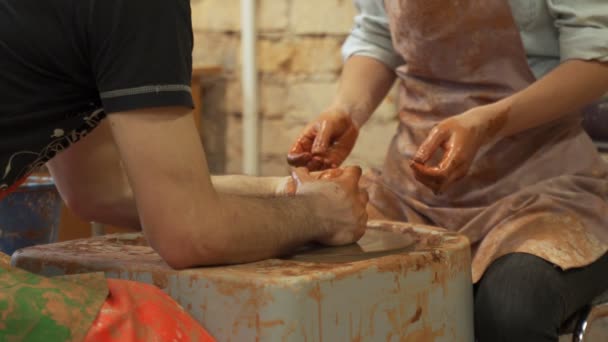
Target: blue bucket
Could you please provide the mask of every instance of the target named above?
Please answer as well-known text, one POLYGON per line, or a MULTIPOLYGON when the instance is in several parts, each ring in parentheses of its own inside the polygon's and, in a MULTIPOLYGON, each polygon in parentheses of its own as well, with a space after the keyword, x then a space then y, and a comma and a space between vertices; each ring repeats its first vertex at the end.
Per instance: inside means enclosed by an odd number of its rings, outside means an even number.
POLYGON ((18 249, 40 244, 56 242, 58 233, 62 201, 51 177, 47 176, 30 176, 20 187, 0 201, 0 251, 9 255, 18 249))

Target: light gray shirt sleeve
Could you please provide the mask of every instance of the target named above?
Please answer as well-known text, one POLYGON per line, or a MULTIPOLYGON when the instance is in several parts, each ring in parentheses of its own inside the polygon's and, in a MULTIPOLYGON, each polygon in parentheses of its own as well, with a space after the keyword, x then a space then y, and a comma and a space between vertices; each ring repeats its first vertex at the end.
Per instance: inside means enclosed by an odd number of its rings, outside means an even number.
POLYGON ((604 62, 608 62, 608 1, 604 0, 547 0, 549 9, 552 15, 555 19, 554 23, 559 31, 560 56, 562 61, 570 59, 596 60, 604 62))
POLYGON ((342 53, 344 60, 352 56, 357 55, 370 57, 378 60, 392 69, 404 64, 404 61, 398 53, 394 50, 392 42, 388 18, 384 6, 383 0, 354 0, 355 5, 359 13, 355 18, 355 25, 345 42, 342 48, 342 53))

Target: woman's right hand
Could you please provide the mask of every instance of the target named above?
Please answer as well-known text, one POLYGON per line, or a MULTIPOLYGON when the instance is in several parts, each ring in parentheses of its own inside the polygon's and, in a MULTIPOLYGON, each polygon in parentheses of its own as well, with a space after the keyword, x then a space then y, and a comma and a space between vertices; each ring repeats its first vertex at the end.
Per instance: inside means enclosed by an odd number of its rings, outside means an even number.
POLYGON ((291 148, 287 156, 287 160, 290 165, 297 167, 305 167, 311 171, 323 170, 340 166, 348 156, 352 150, 358 136, 359 128, 356 123, 352 120, 351 116, 344 112, 336 110, 328 110, 323 113, 313 121, 307 125, 291 148))

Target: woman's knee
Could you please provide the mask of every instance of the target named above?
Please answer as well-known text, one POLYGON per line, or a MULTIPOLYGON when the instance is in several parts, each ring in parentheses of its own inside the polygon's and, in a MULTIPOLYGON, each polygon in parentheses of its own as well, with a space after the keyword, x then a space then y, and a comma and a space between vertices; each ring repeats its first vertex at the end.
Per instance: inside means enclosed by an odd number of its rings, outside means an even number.
POLYGON ((559 272, 552 265, 537 257, 527 254, 511 254, 497 260, 489 267, 484 276, 477 286, 475 297, 475 328, 478 341, 557 341, 558 332, 563 309, 563 302, 557 287, 555 277, 559 276, 559 272))

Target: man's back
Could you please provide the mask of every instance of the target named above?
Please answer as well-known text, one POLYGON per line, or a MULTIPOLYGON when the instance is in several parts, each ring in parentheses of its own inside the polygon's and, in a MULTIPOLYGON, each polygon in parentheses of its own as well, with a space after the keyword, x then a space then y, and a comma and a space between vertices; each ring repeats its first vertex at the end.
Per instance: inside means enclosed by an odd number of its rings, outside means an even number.
POLYGON ((191 106, 190 87, 192 38, 189 2, 184 0, 173 1, 111 0, 104 1, 84 0, 0 0, 0 172, 0 188, 7 188, 35 168, 41 166, 58 152, 68 147, 90 132, 108 112, 130 110, 151 105, 178 105, 191 106))

